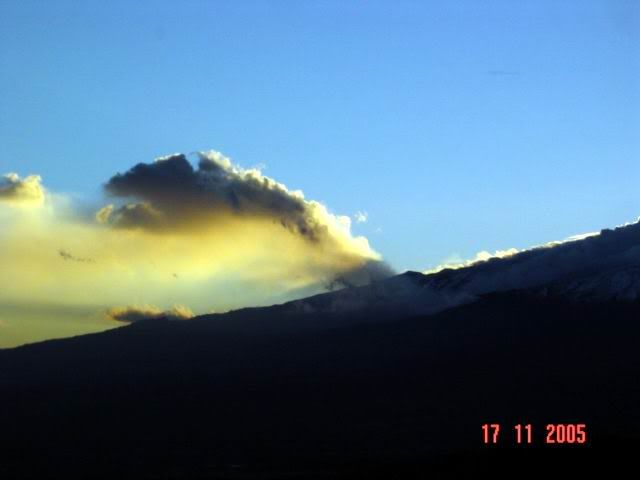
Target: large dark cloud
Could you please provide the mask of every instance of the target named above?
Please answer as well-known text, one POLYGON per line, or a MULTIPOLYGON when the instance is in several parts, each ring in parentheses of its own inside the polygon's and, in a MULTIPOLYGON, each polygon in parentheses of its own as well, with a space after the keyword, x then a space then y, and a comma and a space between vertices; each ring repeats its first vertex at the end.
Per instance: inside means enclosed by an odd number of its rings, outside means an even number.
POLYGON ((182 153, 160 159, 150 164, 140 163, 124 174, 117 174, 106 183, 105 188, 111 196, 138 199, 140 203, 125 205, 113 210, 109 220, 116 226, 129 228, 136 227, 161 230, 176 230, 213 224, 227 215, 266 217, 278 222, 284 227, 311 240, 317 241, 327 234, 327 228, 317 219, 311 203, 289 191, 282 185, 254 170, 243 170, 233 167, 228 160, 216 153, 202 153, 196 170, 182 153))
POLYGON ((359 285, 390 276, 392 271, 369 246, 365 238, 351 236, 349 217, 332 215, 321 203, 305 199, 301 192, 287 190, 286 186, 264 175, 256 169, 245 170, 234 165, 220 153, 212 151, 199 154, 199 161, 195 168, 182 153, 161 158, 152 163, 140 163, 126 172, 115 175, 105 185, 105 190, 115 201, 116 205, 107 205, 96 214, 98 221, 116 228, 137 229, 159 234, 168 233, 201 233, 209 231, 229 232, 224 228, 234 221, 249 222, 257 219, 281 227, 300 238, 335 265, 335 269, 326 281, 331 288, 338 286, 359 285))

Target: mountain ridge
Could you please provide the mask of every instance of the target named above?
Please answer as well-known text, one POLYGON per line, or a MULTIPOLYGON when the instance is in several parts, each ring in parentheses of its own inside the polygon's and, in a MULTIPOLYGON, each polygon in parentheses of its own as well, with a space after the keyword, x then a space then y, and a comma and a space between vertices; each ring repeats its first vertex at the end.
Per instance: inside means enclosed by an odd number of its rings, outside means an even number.
POLYGON ((345 289, 268 307, 250 308, 185 320, 149 319, 102 333, 38 343, 0 351, 0 477, 5 478, 109 478, 131 476, 140 479, 177 478, 388 478, 399 475, 404 478, 466 478, 489 473, 507 478, 523 467, 540 475, 561 471, 586 474, 597 468, 633 467, 640 442, 640 376, 638 303, 640 227, 636 224, 598 237, 527 252, 516 258, 491 260, 473 267, 427 275, 412 271, 363 287, 345 289), (543 439, 547 424, 586 424, 589 442, 583 446, 547 446, 543 439), (514 424, 533 424, 535 444, 518 447, 508 435, 514 424), (500 423, 506 433, 498 446, 482 444, 481 424, 500 423))

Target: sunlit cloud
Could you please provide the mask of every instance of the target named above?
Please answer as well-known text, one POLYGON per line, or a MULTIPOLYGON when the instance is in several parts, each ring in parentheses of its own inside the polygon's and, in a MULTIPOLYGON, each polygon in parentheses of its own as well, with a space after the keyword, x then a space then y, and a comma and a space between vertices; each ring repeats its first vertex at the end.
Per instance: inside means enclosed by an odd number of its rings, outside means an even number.
MULTIPOLYGON (((104 317, 105 308, 121 305, 154 305, 152 312, 164 314, 176 305, 187 305, 198 313, 280 302, 339 286, 364 284, 393 273, 365 237, 352 235, 350 217, 334 214, 324 205, 264 175, 257 169, 242 169, 218 152, 200 153, 196 168, 182 155, 171 155, 114 176, 105 183, 106 200, 96 204, 93 216, 86 214, 88 204, 80 205, 69 196, 45 190, 37 176, 21 179, 16 175, 5 176, 0 212, 0 263, 3 267, 0 283, 0 302, 23 305, 35 302, 43 304, 60 303, 75 308, 101 308, 105 328, 113 327, 115 322, 104 317)), ((14 320, 3 317, 6 323, 14 325, 14 320)))
POLYGON ((41 183, 41 177, 36 175, 30 175, 22 179, 15 173, 9 173, 0 178, 0 202, 4 202, 16 204, 40 204, 44 203, 45 193, 41 183))
MULTIPOLYGON (((244 169, 233 164, 229 158, 216 151, 200 152, 197 169, 193 167, 184 155, 178 154, 160 158, 150 164, 139 164, 127 172, 112 177, 104 188, 120 205, 109 204, 98 211, 96 217, 100 223, 116 229, 145 232, 154 235, 206 235, 232 237, 249 226, 265 233, 256 237, 261 243, 274 235, 279 239, 286 239, 282 247, 288 245, 305 258, 311 269, 333 271, 339 276, 351 276, 355 279, 367 272, 383 273, 382 268, 372 269, 367 264, 381 261, 380 255, 371 248, 365 237, 352 235, 350 217, 331 214, 323 204, 305 198, 303 192, 289 190, 286 186, 264 175, 258 169, 244 169)), ((279 256, 276 250, 269 253, 270 258, 279 256)), ((386 276, 391 272, 387 267, 386 276)), ((366 278, 365 282, 376 278, 366 278)))
POLYGON ((181 305, 176 305, 167 310, 163 310, 151 305, 146 305, 142 306, 113 307, 104 312, 107 318, 115 321, 127 323, 133 323, 138 321, 151 319, 166 318, 170 320, 186 320, 191 318, 195 315, 188 307, 181 305))

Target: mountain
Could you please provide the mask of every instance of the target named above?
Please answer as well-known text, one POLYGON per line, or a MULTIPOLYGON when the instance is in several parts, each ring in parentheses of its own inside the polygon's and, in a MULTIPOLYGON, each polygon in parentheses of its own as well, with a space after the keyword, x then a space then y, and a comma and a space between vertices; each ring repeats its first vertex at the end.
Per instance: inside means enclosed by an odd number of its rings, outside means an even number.
POLYGON ((293 311, 316 313, 379 312, 383 311, 407 314, 432 314, 479 299, 483 295, 504 291, 528 289, 544 295, 550 294, 574 298, 578 294, 582 300, 597 299, 637 300, 640 286, 637 272, 640 268, 640 222, 612 229, 606 229, 597 234, 562 242, 555 242, 509 256, 476 263, 466 268, 448 269, 429 275, 411 272, 363 287, 346 289, 292 302, 286 305, 293 311))
POLYGON ((625 466, 632 466, 640 443, 640 335, 638 289, 640 274, 640 224, 633 224, 583 239, 525 251, 514 256, 429 275, 408 272, 365 287, 351 288, 273 306, 198 317, 188 321, 148 320, 103 333, 39 343, 0 352, 0 478, 465 478, 486 475, 510 478, 523 473, 580 475, 604 467, 612 477, 625 466), (587 440, 584 444, 545 444, 548 425, 585 425, 587 440), (483 444, 482 424, 501 424, 499 444, 483 444), (532 424, 533 444, 517 445, 514 425, 532 424))
POLYGON ((538 295, 569 299, 576 301, 591 302, 613 301, 626 302, 638 302, 640 298, 640 266, 630 265, 591 273, 542 286, 534 290, 538 295))

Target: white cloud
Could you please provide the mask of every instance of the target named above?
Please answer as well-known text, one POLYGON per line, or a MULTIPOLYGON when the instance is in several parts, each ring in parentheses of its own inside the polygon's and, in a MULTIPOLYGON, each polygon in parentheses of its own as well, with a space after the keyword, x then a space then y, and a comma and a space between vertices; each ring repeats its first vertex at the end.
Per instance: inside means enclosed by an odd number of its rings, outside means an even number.
POLYGON ((357 211, 353 216, 354 220, 358 223, 366 223, 368 220, 368 214, 367 212, 357 211))

